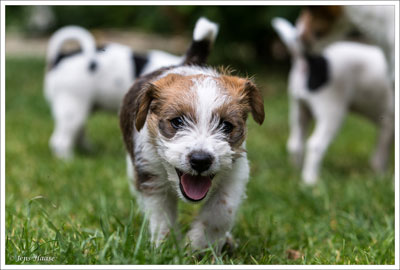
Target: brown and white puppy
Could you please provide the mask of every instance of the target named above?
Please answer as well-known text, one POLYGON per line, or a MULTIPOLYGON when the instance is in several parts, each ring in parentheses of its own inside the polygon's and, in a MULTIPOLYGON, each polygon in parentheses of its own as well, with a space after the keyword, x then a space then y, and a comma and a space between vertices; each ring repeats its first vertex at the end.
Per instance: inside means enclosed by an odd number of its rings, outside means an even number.
POLYGON ((247 79, 233 76, 205 66, 206 60, 218 29, 216 24, 201 18, 196 25, 192 44, 188 51, 184 64, 161 69, 138 79, 125 97, 120 116, 120 123, 126 148, 129 155, 132 174, 140 204, 148 215, 152 242, 158 245, 176 224, 178 197, 187 202, 205 201, 188 234, 188 239, 194 249, 206 248, 209 244, 217 244, 218 251, 224 245, 232 228, 235 215, 244 194, 249 175, 249 167, 245 148, 246 124, 248 113, 252 114, 255 121, 261 125, 264 119, 264 109, 262 96, 254 84, 247 79))
POLYGON ((320 52, 327 45, 333 42, 344 38, 348 31, 355 28, 368 38, 372 42, 381 47, 385 54, 389 67, 389 73, 394 83, 395 47, 395 31, 394 27, 395 23, 395 10, 394 6, 384 5, 379 6, 365 5, 362 6, 358 5, 338 6, 312 6, 304 8, 297 22, 297 26, 300 32, 299 35, 304 42, 316 52, 320 52))

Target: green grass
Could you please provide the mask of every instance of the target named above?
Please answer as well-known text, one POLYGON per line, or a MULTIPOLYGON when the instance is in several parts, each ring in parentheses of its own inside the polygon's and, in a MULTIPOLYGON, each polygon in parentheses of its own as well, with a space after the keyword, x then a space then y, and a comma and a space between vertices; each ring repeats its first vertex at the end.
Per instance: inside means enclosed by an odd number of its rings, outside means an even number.
MULTIPOLYGON (((92 154, 78 153, 72 162, 64 163, 54 159, 48 150, 48 141, 53 125, 49 110, 42 93, 44 62, 35 58, 29 59, 7 58, 6 63, 6 264, 13 264, 219 264, 394 264, 394 202, 393 163, 389 174, 383 177, 375 177, 368 165, 368 160, 374 144, 376 133, 374 127, 364 120, 354 116, 348 117, 341 132, 329 150, 322 170, 321 181, 313 188, 300 184, 299 173, 288 165, 285 145, 288 134, 287 119, 287 102, 285 76, 283 72, 257 74, 258 84, 265 90, 266 121, 261 128, 250 119, 247 145, 251 166, 251 179, 248 185, 247 198, 241 206, 233 232, 239 247, 231 254, 216 255, 210 248, 201 256, 188 250, 182 242, 171 236, 158 249, 151 246, 145 220, 129 193, 125 170, 125 156, 116 115, 98 113, 89 120, 88 134, 98 150, 92 154), (39 262, 32 259, 28 262, 18 261, 18 256, 32 258, 36 256, 49 256, 55 261, 39 262), (297 250, 303 255, 298 260, 288 259, 287 250, 297 250)), ((198 211, 198 206, 180 204, 180 222, 183 231, 187 231, 194 212, 198 211)))

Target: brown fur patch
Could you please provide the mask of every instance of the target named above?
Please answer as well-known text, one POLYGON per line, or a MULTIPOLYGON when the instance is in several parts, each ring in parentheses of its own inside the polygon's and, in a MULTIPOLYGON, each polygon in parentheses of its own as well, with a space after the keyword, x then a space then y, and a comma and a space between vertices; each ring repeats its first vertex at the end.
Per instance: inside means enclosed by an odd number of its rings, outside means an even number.
POLYGON ((141 99, 140 97, 144 97, 149 89, 148 85, 151 80, 158 76, 169 69, 165 68, 156 71, 145 76, 138 78, 125 96, 123 100, 120 112, 120 126, 122 133, 124 142, 127 150, 133 161, 134 159, 133 148, 134 146, 133 137, 134 127, 135 129, 136 116, 139 110, 140 105, 141 99))
POLYGON ((237 149, 241 146, 245 139, 246 135, 246 125, 247 115, 251 112, 254 119, 258 124, 262 124, 265 116, 263 100, 260 91, 249 80, 237 77, 222 75, 220 81, 223 87, 232 98, 231 102, 225 104, 219 108, 215 113, 217 115, 221 118, 232 123, 234 127, 232 131, 229 135, 229 142, 232 148, 237 149))
POLYGON ((254 119, 257 123, 261 125, 263 123, 265 116, 263 99, 261 93, 254 83, 247 79, 231 76, 221 76, 222 81, 224 85, 228 90, 232 96, 236 98, 240 106, 242 106, 243 111, 251 112, 254 119))
POLYGON ((244 112, 241 106, 232 102, 233 103, 225 104, 218 109, 213 113, 217 116, 214 117, 219 117, 224 120, 230 122, 233 126, 233 130, 228 135, 228 142, 232 148, 238 150, 244 141, 246 136, 246 123, 247 113, 244 112))
POLYGON ((143 126, 144 126, 150 106, 151 102, 155 99, 157 98, 158 94, 160 91, 156 86, 150 83, 148 84, 147 84, 143 87, 143 91, 139 94, 137 108, 135 125, 137 130, 140 131, 143 126))
POLYGON ((177 117, 183 117, 194 123, 197 121, 194 102, 193 102, 196 98, 196 93, 188 90, 193 86, 192 80, 195 76, 184 76, 176 74, 169 74, 169 75, 155 82, 154 85, 157 89, 162 89, 158 93, 158 97, 153 102, 150 108, 150 115, 148 119, 148 124, 150 135, 154 138, 158 135, 158 129, 163 136, 169 139, 175 136, 176 130, 171 125, 170 121, 177 117))
POLYGON ((329 34, 333 27, 335 23, 343 13, 343 10, 341 6, 311 6, 306 8, 302 11, 300 15, 299 20, 304 26, 304 30, 301 35, 302 40, 307 44, 311 43, 315 40, 323 37, 329 34))
POLYGON ((231 102, 225 104, 219 108, 214 113, 222 119, 232 123, 234 128, 229 135, 229 139, 228 141, 232 148, 239 150, 246 137, 246 125, 247 115, 251 112, 255 121, 261 125, 264 120, 265 115, 264 112, 264 103, 260 91, 249 80, 237 77, 223 75, 220 79, 221 84, 231 98, 231 102))
POLYGON ((140 168, 136 167, 135 168, 135 185, 137 189, 138 190, 147 194, 151 194, 151 193, 155 192, 155 188, 150 185, 147 184, 152 181, 152 180, 155 176, 145 171, 140 170, 140 168))

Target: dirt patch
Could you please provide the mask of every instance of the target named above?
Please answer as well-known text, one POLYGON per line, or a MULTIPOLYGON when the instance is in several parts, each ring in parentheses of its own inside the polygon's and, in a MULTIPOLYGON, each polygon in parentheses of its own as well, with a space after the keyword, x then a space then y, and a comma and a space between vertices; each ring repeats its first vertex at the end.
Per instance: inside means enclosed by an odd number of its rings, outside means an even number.
MULTIPOLYGON (((114 42, 124 44, 139 52, 145 52, 154 49, 161 50, 175 54, 180 55, 184 53, 189 45, 190 41, 190 37, 174 36, 170 36, 166 37, 158 35, 135 31, 107 30, 93 30, 92 32, 98 44, 104 44, 114 42)), ((7 56, 33 56, 44 57, 46 53, 46 50, 49 37, 34 38, 26 36, 17 32, 7 32, 6 34, 5 47, 7 56)))

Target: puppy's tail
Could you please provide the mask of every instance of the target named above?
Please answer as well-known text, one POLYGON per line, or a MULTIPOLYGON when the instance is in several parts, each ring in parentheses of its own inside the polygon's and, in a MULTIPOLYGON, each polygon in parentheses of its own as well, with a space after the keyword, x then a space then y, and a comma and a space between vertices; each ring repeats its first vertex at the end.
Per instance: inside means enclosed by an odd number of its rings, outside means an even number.
POLYGON ((78 42, 83 54, 87 56, 91 64, 94 60, 96 49, 96 44, 94 39, 90 32, 83 28, 78 26, 66 26, 56 31, 51 37, 49 41, 46 59, 47 65, 49 69, 57 64, 57 61, 60 56, 60 51, 63 45, 67 41, 74 40, 78 42))
POLYGON ((293 56, 297 56, 301 54, 302 54, 303 48, 298 36, 298 32, 296 28, 287 20, 283 18, 277 17, 272 19, 272 25, 275 30, 278 34, 280 38, 287 48, 292 55, 293 56))
POLYGON ((217 36, 218 32, 218 24, 214 23, 203 17, 201 17, 196 23, 193 34, 193 39, 190 47, 186 53, 184 61, 184 65, 196 64, 199 65, 205 65, 213 44, 217 36))

